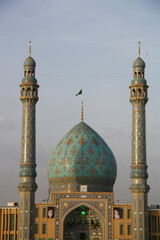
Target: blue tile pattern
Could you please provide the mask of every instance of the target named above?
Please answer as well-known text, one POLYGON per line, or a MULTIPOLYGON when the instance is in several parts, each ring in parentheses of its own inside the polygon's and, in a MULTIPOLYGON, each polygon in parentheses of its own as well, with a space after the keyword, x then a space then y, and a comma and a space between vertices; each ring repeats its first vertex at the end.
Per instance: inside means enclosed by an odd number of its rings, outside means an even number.
POLYGON ((145 62, 143 60, 143 58, 142 60, 139 56, 134 62, 133 65, 134 69, 136 67, 140 67, 145 68, 145 62))
POLYGON ((62 189, 62 184, 65 189, 68 184, 72 183, 77 184, 88 184, 94 185, 101 184, 107 186, 111 190, 116 179, 117 172, 117 168, 116 161, 114 155, 111 150, 101 137, 91 128, 84 122, 80 122, 67 133, 59 143, 53 151, 50 157, 48 164, 48 177, 50 185, 62 189))
POLYGON ((134 78, 131 82, 130 91, 130 101, 132 104, 132 158, 131 173, 130 178, 131 176, 132 183, 130 187, 130 191, 132 192, 133 212, 133 239, 138 240, 147 240, 147 229, 148 225, 147 220, 147 211, 148 199, 147 195, 149 190, 149 185, 147 184, 148 172, 147 174, 146 151, 146 137, 145 114, 145 106, 148 100, 148 95, 147 88, 148 90, 147 82, 144 78, 144 73, 145 63, 140 57, 135 60, 133 64, 134 71, 134 78))
POLYGON ((20 100, 21 100, 23 105, 22 122, 22 134, 21 149, 21 153, 20 174, 19 172, 20 181, 18 187, 20 193, 19 210, 20 213, 19 218, 19 240, 34 240, 34 221, 35 217, 34 216, 35 192, 37 188, 37 185, 35 181, 36 175, 36 145, 35 143, 36 139, 35 128, 36 130, 35 122, 35 118, 36 118, 35 114, 36 108, 35 106, 38 100, 38 88, 37 81, 35 78, 35 68, 36 64, 33 58, 29 57, 24 61, 24 78, 22 79, 20 100))

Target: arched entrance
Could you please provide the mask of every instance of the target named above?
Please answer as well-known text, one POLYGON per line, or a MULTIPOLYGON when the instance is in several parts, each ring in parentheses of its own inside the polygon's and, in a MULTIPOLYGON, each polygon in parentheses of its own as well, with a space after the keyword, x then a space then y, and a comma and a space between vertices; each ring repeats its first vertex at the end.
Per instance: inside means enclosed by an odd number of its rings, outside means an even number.
POLYGON ((104 223, 101 216, 100 215, 96 210, 92 209, 87 206, 83 205, 81 205, 73 210, 68 214, 64 220, 63 239, 66 240, 91 240, 89 239, 96 240, 102 240, 103 238, 104 227, 104 223))

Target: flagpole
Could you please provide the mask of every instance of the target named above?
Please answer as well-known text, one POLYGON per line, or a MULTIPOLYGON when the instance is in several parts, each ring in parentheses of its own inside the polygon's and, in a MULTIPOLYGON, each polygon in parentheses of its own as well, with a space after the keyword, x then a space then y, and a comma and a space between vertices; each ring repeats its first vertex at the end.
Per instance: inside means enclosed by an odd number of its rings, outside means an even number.
POLYGON ((84 117, 83 116, 83 96, 81 94, 81 121, 83 122, 84 117))
POLYGON ((76 96, 81 95, 81 121, 83 122, 84 117, 83 116, 83 102, 82 89, 76 94, 76 96))

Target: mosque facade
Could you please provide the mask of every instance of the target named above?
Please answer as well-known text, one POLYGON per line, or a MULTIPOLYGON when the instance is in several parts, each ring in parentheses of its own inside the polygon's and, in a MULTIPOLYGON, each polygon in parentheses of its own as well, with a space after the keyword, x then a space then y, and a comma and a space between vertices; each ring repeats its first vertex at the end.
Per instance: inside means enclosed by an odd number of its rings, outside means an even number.
POLYGON ((29 56, 24 63, 24 76, 20 85, 21 90, 20 95, 20 99, 23 107, 22 118, 22 141, 21 145, 20 180, 18 187, 19 193, 19 204, 11 203, 5 207, 0 207, 0 240, 70 240, 120 240, 124 239, 143 240, 160 240, 160 205, 148 207, 148 193, 150 188, 147 182, 148 175, 147 171, 146 152, 145 106, 148 100, 148 86, 145 77, 145 63, 140 56, 140 43, 138 57, 133 64, 133 79, 130 86, 130 101, 132 105, 132 137, 131 184, 130 189, 132 196, 132 204, 115 204, 113 188, 117 174, 117 166, 115 157, 112 151, 100 135, 83 121, 83 114, 81 122, 72 128, 59 142, 51 154, 48 164, 47 171, 51 197, 49 203, 35 203, 35 193, 37 188, 36 179, 36 144, 35 140, 36 136, 36 128, 35 124, 36 114, 36 104, 38 101, 38 85, 35 75, 36 62, 31 56, 31 44, 29 47, 29 56))

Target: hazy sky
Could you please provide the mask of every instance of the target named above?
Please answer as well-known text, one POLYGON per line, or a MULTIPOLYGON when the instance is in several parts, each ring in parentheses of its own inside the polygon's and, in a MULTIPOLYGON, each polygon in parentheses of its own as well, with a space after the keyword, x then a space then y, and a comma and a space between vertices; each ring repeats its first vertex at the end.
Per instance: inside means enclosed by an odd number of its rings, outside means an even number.
POLYGON ((42 199, 47 199, 48 190, 47 165, 50 154, 63 135, 80 121, 80 97, 75 97, 76 92, 83 88, 85 122, 97 131, 104 139, 112 150, 116 158, 118 167, 118 175, 114 189, 115 195, 115 201, 119 200, 123 203, 131 200, 131 194, 129 190, 130 180, 131 148, 131 123, 132 107, 129 101, 129 86, 132 79, 132 64, 138 55, 138 42, 141 41, 141 56, 146 63, 146 79, 149 85, 149 101, 146 106, 147 152, 147 157, 149 177, 148 182, 150 186, 149 199, 149 204, 160 204, 159 184, 160 180, 160 107, 160 96, 159 92, 160 86, 160 0, 137 0, 131 1, 125 0, 17 0, 0 0, 0 132, 0 206, 10 201, 18 201, 19 197, 17 186, 19 182, 19 171, 21 139, 22 104, 19 99, 20 93, 19 85, 23 77, 23 63, 28 54, 28 41, 32 40, 32 56, 37 62, 36 77, 40 86, 37 107, 37 177, 38 189, 36 193, 36 201, 38 202, 42 199))

